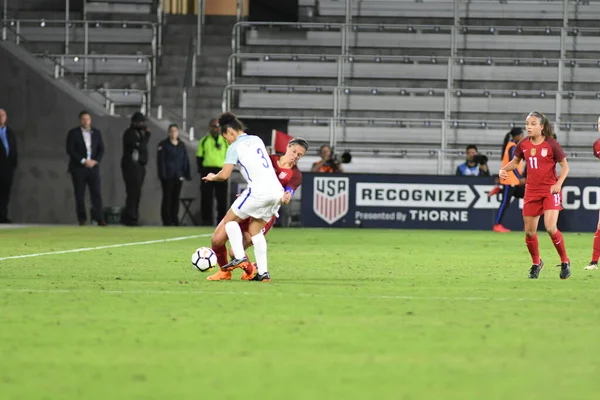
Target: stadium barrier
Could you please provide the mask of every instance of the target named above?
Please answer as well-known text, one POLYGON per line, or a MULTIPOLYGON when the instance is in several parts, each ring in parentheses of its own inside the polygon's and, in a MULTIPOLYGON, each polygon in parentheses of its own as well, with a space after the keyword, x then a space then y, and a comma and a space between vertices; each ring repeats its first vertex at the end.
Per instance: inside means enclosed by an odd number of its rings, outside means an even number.
MULTIPOLYGON (((488 193, 496 186, 492 177, 422 176, 414 175, 334 174, 303 173, 301 224, 306 227, 318 227, 426 229, 491 230, 495 221, 496 213, 503 200, 501 194, 489 197, 488 193)), ((559 217, 558 226, 562 231, 581 232, 595 232, 600 206, 600 179, 580 178, 567 178, 562 190, 564 210, 559 217)), ((513 199, 504 217, 503 225, 512 230, 523 230, 522 199, 513 199)), ((543 230, 543 220, 539 226, 543 230)))

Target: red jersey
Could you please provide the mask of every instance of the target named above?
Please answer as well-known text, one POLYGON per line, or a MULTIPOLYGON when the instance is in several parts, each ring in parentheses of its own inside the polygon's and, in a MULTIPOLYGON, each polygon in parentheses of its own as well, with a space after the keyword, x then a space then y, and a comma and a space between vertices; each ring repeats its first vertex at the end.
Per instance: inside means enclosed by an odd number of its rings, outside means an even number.
POLYGON ((299 169, 295 166, 291 168, 283 168, 278 165, 278 161, 281 156, 275 155, 270 155, 271 162, 274 168, 279 181, 284 189, 287 190, 291 189, 294 193, 302 182, 302 174, 299 169))
POLYGON ((527 173, 526 188, 526 192, 537 193, 545 193, 550 191, 550 187, 556 183, 558 179, 556 172, 556 163, 566 158, 563 150, 557 141, 552 138, 546 138, 541 144, 534 145, 527 136, 518 143, 514 152, 514 156, 525 160, 527 173))

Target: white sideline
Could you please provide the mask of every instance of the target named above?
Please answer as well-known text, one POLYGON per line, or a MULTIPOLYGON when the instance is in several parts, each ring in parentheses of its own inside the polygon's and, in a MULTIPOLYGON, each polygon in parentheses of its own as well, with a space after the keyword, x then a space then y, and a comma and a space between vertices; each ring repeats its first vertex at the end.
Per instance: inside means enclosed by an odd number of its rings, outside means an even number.
POLYGON ((185 240, 212 236, 212 234, 198 234, 200 235, 195 235, 171 238, 166 239, 152 240, 140 242, 125 243, 109 245, 91 247, 58 251, 37 253, 4 257, 0 258, 0 261, 14 259, 18 259, 36 257, 48 255, 54 255, 71 253, 84 252, 89 251, 123 247, 131 246, 152 244, 185 240))
MULTIPOLYGON (((147 294, 152 295, 159 294, 210 295, 263 295, 280 296, 303 297, 347 298, 353 297, 366 299, 401 300, 447 301, 461 301, 474 302, 478 301, 517 302, 545 302, 549 299, 535 298, 485 297, 462 297, 440 296, 421 296, 399 295, 377 295, 359 294, 355 295, 349 294, 311 293, 277 292, 279 293, 259 291, 261 292, 250 292, 199 290, 183 290, 179 291, 167 290, 101 290, 79 289, 31 289, 23 288, 19 289, 5 288, 0 288, 0 292, 25 293, 69 293, 114 294, 147 294)), ((579 300, 574 299, 552 299, 552 302, 565 303, 571 303, 579 300)))

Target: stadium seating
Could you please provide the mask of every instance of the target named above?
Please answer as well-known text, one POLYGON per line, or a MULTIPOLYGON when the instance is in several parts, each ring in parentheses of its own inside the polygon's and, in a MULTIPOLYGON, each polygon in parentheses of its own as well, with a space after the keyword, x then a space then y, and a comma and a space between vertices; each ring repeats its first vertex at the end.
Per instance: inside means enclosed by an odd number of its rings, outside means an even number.
MULTIPOLYGON (((459 2, 458 9, 459 16, 468 18, 529 19, 539 19, 541 10, 543 10, 543 20, 563 20, 563 0, 533 1, 507 0, 501 1, 471 0, 459 2)), ((441 18, 453 19, 454 15, 454 0, 425 0, 421 1, 407 0, 353 0, 351 7, 353 17, 378 17, 387 18, 391 16, 441 18)), ((571 1, 568 7, 568 18, 582 20, 600 20, 600 5, 596 2, 571 1)), ((345 17, 345 0, 319 0, 317 6, 318 15, 325 16, 345 17)))
POLYGON ((131 14, 147 14, 151 13, 155 2, 154 0, 97 0, 89 1, 85 0, 85 10, 86 14, 95 13, 108 13, 131 14))
MULTIPOLYGON (((135 100, 149 99, 156 67, 154 65, 157 55, 157 24, 146 21, 87 21, 72 20, 67 22, 59 20, 10 20, 6 38, 22 45, 44 61, 48 67, 55 70, 54 74, 68 79, 82 89, 84 85, 84 74, 87 75, 87 89, 117 89, 111 93, 125 93, 136 93, 141 90, 146 93, 142 96, 112 96, 111 101, 114 106, 129 110, 135 100), (88 42, 87 55, 85 55, 86 25, 88 42), (68 37, 68 50, 66 46, 66 37, 68 37)), ((144 0, 132 0, 136 7, 149 1, 144 0)))

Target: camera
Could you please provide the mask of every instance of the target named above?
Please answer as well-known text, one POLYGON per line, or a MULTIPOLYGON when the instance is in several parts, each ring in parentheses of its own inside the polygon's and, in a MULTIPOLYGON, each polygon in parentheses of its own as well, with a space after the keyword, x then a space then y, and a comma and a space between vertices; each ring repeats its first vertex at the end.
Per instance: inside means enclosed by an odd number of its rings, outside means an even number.
POLYGON ((334 172, 340 171, 339 170, 339 168, 342 163, 347 164, 345 163, 350 163, 352 157, 349 151, 345 151, 340 157, 335 153, 333 148, 331 148, 331 155, 330 159, 325 162, 324 165, 331 167, 334 172))
POLYGON ((473 161, 478 164, 481 165, 486 165, 488 161, 488 157, 486 155, 480 154, 478 154, 473 157, 473 161))

